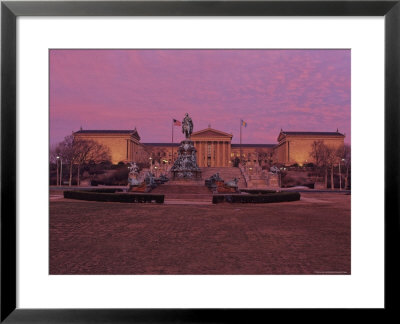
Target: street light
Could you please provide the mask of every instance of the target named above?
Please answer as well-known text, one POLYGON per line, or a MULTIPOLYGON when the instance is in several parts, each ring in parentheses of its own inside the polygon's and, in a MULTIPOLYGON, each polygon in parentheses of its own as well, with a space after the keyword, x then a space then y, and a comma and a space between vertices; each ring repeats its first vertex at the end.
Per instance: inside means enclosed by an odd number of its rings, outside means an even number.
POLYGON ((56 157, 57 161, 56 159, 57 163, 56 161, 57 169, 57 173, 56 182, 56 186, 59 186, 59 161, 60 157, 58 156, 56 157))
POLYGON ((343 157, 340 161, 339 159, 339 176, 340 188, 340 192, 342 190, 341 179, 341 167, 340 163, 341 161, 345 161, 345 160, 343 157))

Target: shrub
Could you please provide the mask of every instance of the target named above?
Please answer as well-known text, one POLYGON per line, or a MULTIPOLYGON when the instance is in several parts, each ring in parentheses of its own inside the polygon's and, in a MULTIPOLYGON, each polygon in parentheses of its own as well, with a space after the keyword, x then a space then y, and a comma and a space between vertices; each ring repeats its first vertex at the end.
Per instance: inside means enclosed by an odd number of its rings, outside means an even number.
POLYGON ((108 188, 102 188, 98 189, 93 189, 85 191, 85 192, 89 192, 104 193, 112 193, 121 192, 122 194, 123 190, 122 189, 108 188))
POLYGON ((95 189, 97 190, 83 191, 64 191, 64 198, 90 201, 111 202, 136 203, 142 203, 149 202, 149 203, 153 201, 157 203, 164 203, 164 195, 157 194, 137 193, 124 193, 120 192, 116 193, 117 189, 95 189))
POLYGON ((239 191, 244 192, 251 194, 263 194, 276 193, 276 190, 271 190, 255 189, 242 189, 239 191))
POLYGON ((213 200, 211 201, 215 204, 224 202, 237 203, 266 203, 283 202, 287 202, 300 200, 300 193, 296 192, 275 192, 277 193, 272 193, 261 195, 257 195, 251 194, 247 195, 235 194, 227 195, 221 194, 217 195, 213 195, 213 200))

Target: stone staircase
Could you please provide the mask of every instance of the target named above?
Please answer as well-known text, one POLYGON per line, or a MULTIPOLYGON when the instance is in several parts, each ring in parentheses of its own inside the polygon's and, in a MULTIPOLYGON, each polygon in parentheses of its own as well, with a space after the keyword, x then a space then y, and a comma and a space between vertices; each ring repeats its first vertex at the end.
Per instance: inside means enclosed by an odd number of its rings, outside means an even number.
POLYGON ((157 187, 150 192, 152 193, 165 195, 165 200, 168 202, 179 202, 208 203, 212 203, 212 191, 206 187, 204 180, 218 172, 221 178, 226 181, 230 181, 235 177, 239 179, 238 184, 239 188, 246 188, 246 184, 241 174, 240 168, 225 167, 227 168, 215 167, 208 168, 201 168, 202 172, 202 181, 170 181, 157 187))
POLYGON ((202 201, 211 203, 212 199, 212 192, 204 185, 204 181, 200 181, 196 183, 188 182, 187 184, 183 183, 174 183, 174 181, 170 181, 157 187, 150 192, 156 194, 161 194, 165 195, 165 200, 170 200, 193 201, 202 201))
POLYGON ((235 177, 239 179, 238 186, 240 188, 246 188, 246 183, 243 177, 239 168, 231 167, 203 167, 202 169, 201 167, 202 173, 203 184, 204 184, 204 180, 207 179, 213 175, 218 172, 220 176, 225 182, 233 180, 235 177))

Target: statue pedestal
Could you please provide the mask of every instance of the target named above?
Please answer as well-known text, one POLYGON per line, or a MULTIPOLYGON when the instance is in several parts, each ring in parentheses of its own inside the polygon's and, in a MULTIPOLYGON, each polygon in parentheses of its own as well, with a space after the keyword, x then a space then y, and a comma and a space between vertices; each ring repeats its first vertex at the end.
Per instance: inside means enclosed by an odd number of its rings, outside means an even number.
POLYGON ((145 182, 142 183, 138 185, 133 185, 129 186, 128 191, 129 192, 144 192, 142 193, 146 192, 147 188, 145 182))
POLYGON ((278 188, 280 187, 279 178, 280 180, 279 174, 270 172, 269 174, 268 172, 268 176, 267 183, 268 187, 278 188))
POLYGON ((201 169, 198 167, 196 157, 196 150, 191 140, 187 139, 182 141, 180 146, 178 150, 178 157, 170 171, 172 176, 172 180, 186 181, 201 180, 201 169))

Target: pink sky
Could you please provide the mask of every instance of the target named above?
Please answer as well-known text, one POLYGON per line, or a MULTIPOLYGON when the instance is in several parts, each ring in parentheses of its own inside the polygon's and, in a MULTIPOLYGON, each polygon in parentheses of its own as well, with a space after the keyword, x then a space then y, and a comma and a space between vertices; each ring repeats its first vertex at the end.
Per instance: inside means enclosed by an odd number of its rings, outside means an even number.
MULTIPOLYGON (((242 117, 249 125, 242 132, 243 143, 276 143, 280 129, 288 131, 338 131, 346 135, 345 142, 350 143, 351 70, 350 65, 350 50, 50 50, 50 141, 53 145, 81 127, 86 130, 95 129, 132 129, 136 126, 142 142, 171 142, 171 118, 182 120, 186 111, 193 118, 195 131, 203 129, 209 125, 213 128, 233 134, 233 143, 239 143, 239 122, 242 117)), ((184 138, 179 127, 174 127, 175 143, 184 138)))

